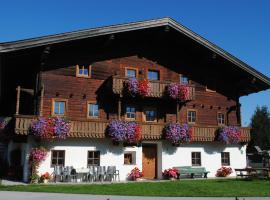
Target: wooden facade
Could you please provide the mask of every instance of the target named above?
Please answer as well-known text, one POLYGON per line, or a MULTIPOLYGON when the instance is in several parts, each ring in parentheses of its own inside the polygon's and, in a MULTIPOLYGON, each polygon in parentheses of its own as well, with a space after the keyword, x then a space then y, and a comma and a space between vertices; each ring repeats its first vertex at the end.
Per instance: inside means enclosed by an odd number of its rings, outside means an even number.
MULTIPOLYGON (((241 96, 269 88, 270 83, 269 79, 212 44, 170 19, 164 19, 148 21, 71 33, 65 35, 51 36, 19 42, 0 44, 0 65, 1 69, 0 86, 0 113, 4 116, 11 116, 15 114, 15 133, 21 135, 28 134, 31 120, 40 116, 48 117, 53 115, 53 102, 59 100, 64 101, 66 105, 64 117, 68 118, 72 124, 71 137, 84 137, 101 138, 105 137, 105 130, 109 122, 114 119, 127 120, 125 111, 127 104, 136 107, 136 122, 142 125, 143 139, 161 139, 163 126, 170 122, 188 123, 187 112, 192 111, 196 112, 196 122, 189 125, 194 128, 194 141, 213 141, 219 125, 217 116, 221 113, 224 117, 224 125, 241 126, 241 106, 238 100, 241 96), (124 82, 127 78, 127 69, 135 69, 138 79, 147 79, 149 70, 153 70, 159 73, 159 80, 150 81, 151 93, 144 98, 135 98, 128 96, 123 93, 124 82), (166 87, 171 83, 180 83, 182 77, 188 77, 189 98, 184 102, 178 102, 166 97, 166 87), (153 122, 145 122, 144 117, 145 108, 154 108, 157 112, 157 120, 153 122), (88 117, 88 102, 98 103, 99 107, 98 117, 94 119, 88 117), (78 76, 78 69, 81 65, 90 73, 86 76, 78 76)), ((250 137, 248 128, 241 128, 242 142, 248 141, 250 137)))

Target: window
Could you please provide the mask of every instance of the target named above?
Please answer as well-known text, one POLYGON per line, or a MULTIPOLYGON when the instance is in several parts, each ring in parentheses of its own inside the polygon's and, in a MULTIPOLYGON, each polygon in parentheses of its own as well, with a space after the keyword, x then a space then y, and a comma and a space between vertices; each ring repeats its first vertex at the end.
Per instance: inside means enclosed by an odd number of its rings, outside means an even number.
POLYGON ((98 118, 99 116, 99 108, 98 104, 94 103, 88 103, 88 117, 94 118, 98 118))
POLYGON ((130 165, 135 164, 135 158, 136 152, 125 152, 124 155, 124 164, 126 165, 130 165))
POLYGON ((221 163, 223 166, 227 166, 230 165, 230 153, 228 152, 221 152, 221 163))
POLYGON ((152 70, 148 70, 148 80, 159 80, 160 76, 159 78, 159 72, 157 71, 152 70))
POLYGON ((195 123, 196 121, 196 111, 192 110, 189 110, 187 115, 188 121, 188 123, 195 123))
POLYGON ((145 121, 149 122, 153 122, 157 121, 157 113, 156 109, 145 109, 144 111, 144 115, 145 121))
POLYGON ((126 68, 126 77, 132 78, 136 78, 137 76, 137 69, 130 68, 126 68))
POLYGON ((201 166, 201 152, 192 152, 192 166, 201 166))
POLYGON ((225 115, 222 113, 218 113, 217 116, 217 120, 219 125, 224 125, 225 123, 225 115))
POLYGON ((52 167, 57 166, 65 166, 65 151, 63 150, 52 150, 51 153, 51 165, 52 167))
POLYGON ((180 78, 180 82, 181 84, 185 84, 185 85, 189 83, 189 81, 188 77, 181 75, 180 78))
POLYGON ((66 107, 66 101, 62 100, 54 100, 53 103, 53 115, 65 115, 66 107))
POLYGON ((76 76, 79 77, 83 77, 90 78, 91 74, 91 66, 85 67, 86 66, 81 66, 77 65, 76 68, 76 76))
POLYGON ((136 118, 136 111, 135 107, 131 106, 127 106, 126 109, 126 117, 127 119, 131 119, 135 120, 136 118))
POLYGON ((99 166, 100 164, 100 151, 88 151, 87 166, 99 166))

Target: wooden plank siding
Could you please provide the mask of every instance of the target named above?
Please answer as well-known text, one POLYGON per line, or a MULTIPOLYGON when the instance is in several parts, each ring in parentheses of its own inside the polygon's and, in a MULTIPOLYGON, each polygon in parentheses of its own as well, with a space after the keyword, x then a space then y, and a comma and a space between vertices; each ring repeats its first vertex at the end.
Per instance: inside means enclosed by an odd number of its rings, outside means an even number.
MULTIPOLYGON (((91 64, 92 67, 91 78, 82 78, 76 77, 76 72, 75 65, 72 67, 69 66, 55 67, 52 61, 48 61, 48 65, 42 73, 42 83, 44 86, 43 111, 43 116, 52 116, 52 98, 68 99, 68 109, 66 115, 70 119, 78 121, 87 119, 87 101, 95 101, 99 102, 100 112, 99 120, 106 120, 117 119, 117 104, 119 96, 111 94, 106 86, 108 81, 112 76, 117 77, 124 77, 126 68, 131 67, 138 69, 139 78, 146 78, 148 68, 158 70, 160 74, 160 81, 155 81, 151 82, 151 87, 155 88, 154 92, 150 95, 153 97, 160 97, 166 84, 170 82, 179 82, 179 73, 177 73, 177 69, 173 69, 163 66, 145 58, 141 58, 137 56, 130 56, 126 57, 118 58, 95 62, 84 62, 86 66, 91 64)), ((187 122, 187 110, 191 108, 197 110, 197 125, 217 125, 217 112, 224 112, 228 118, 226 121, 227 125, 237 125, 237 119, 236 112, 232 111, 227 114, 229 108, 236 105, 235 100, 229 100, 223 95, 216 92, 210 92, 206 91, 205 87, 191 80, 190 83, 195 86, 192 95, 192 100, 180 106, 179 116, 179 120, 182 124, 187 122)), ((137 111, 136 113, 137 121, 142 122, 142 112, 144 107, 151 106, 156 107, 158 114, 158 123, 176 122, 176 102, 171 100, 165 100, 161 98, 137 99, 130 99, 123 97, 121 119, 124 119, 125 105, 128 103, 135 104, 137 111)), ((117 93, 121 90, 123 78, 119 79, 113 79, 120 82, 111 83, 110 89, 117 93)))
MULTIPOLYGON (((106 129, 110 121, 98 121, 94 120, 90 121, 87 121, 71 121, 71 129, 69 137, 73 138, 106 138, 106 129)), ((215 141, 216 134, 219 127, 215 126, 194 126, 192 132, 192 140, 196 142, 196 141, 200 141, 207 142, 215 141)), ((153 123, 149 124, 150 123, 139 123, 142 128, 142 136, 144 140, 162 139, 163 137, 162 132, 166 124, 153 123)), ((23 116, 19 115, 15 117, 15 133, 22 135, 28 135, 29 133, 32 119, 37 118, 34 116, 23 116)), ((250 128, 240 128, 241 134, 241 142, 248 142, 250 139, 250 128)))

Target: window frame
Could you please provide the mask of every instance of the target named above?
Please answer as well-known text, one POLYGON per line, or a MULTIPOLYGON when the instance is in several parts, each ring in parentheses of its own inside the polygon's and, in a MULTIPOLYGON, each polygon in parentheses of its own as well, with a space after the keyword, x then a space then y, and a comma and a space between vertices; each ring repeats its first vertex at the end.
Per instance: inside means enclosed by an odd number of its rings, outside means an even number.
POLYGON ((65 160, 66 162, 65 156, 66 158, 66 154, 65 150, 59 150, 53 149, 55 150, 51 150, 51 168, 55 167, 56 166, 63 166, 64 168, 65 164, 65 160), (59 165, 58 162, 59 157, 58 154, 60 153, 57 153, 57 159, 56 157, 57 161, 57 164, 53 164, 53 158, 54 160, 53 153, 54 152, 63 152, 64 153, 63 156, 63 165, 59 165))
POLYGON ((221 152, 221 165, 224 166, 230 166, 230 152, 221 152), (225 156, 225 157, 222 155, 228 155, 228 157, 225 156), (227 163, 223 161, 226 160, 227 160, 227 163))
POLYGON ((153 123, 158 122, 158 115, 157 108, 153 107, 145 107, 143 110, 143 120, 144 122, 153 123), (154 121, 147 121, 146 118, 146 113, 145 112, 149 110, 154 110, 156 113, 156 117, 154 121))
POLYGON ((87 67, 84 66, 86 65, 79 66, 81 65, 76 65, 76 77, 87 78, 91 78, 92 73, 91 69, 92 71, 92 66, 90 65, 88 66, 88 70, 88 75, 82 74, 79 73, 80 69, 79 71, 80 67, 83 67, 84 69, 87 68, 87 67))
POLYGON ((147 80, 152 81, 160 81, 161 79, 161 77, 160 70, 154 69, 148 69, 147 72, 147 80), (149 71, 157 72, 158 74, 158 79, 157 80, 149 79, 149 71))
POLYGON ((135 121, 137 117, 137 113, 136 112, 137 110, 135 105, 133 105, 127 104, 125 107, 125 119, 131 121, 135 121), (127 107, 130 107, 135 108, 135 114, 134 112, 135 117, 133 118, 128 118, 127 115, 128 114, 127 111, 127 107))
POLYGON ((95 101, 87 101, 87 118, 90 119, 99 119, 100 117, 100 109, 99 104, 95 101), (89 104, 94 104, 98 105, 98 116, 97 117, 95 116, 90 116, 89 114, 90 108, 89 104))
POLYGON ((89 168, 89 166, 100 166, 101 154, 102 153, 98 150, 88 150, 87 153, 87 168, 89 168), (94 156, 91 158, 89 158, 89 153, 91 152, 94 154, 92 155, 96 155, 92 152, 97 152, 98 154, 98 158, 95 158, 94 156), (94 164, 90 165, 89 163, 89 160, 92 160, 92 164, 94 160, 98 160, 98 164, 96 165, 92 165, 94 164))
POLYGON ((136 151, 126 151, 123 153, 124 159, 124 163, 122 164, 127 165, 136 165, 136 151), (125 163, 125 155, 131 155, 131 163, 125 163))
POLYGON ((125 77, 130 78, 138 78, 138 73, 139 75, 138 71, 138 68, 132 67, 126 67, 125 70, 125 77), (127 74, 128 70, 134 70, 135 72, 135 77, 128 77, 128 72, 127 74))
POLYGON ((61 116, 59 117, 63 116, 67 116, 68 106, 68 101, 67 99, 59 98, 52 98, 52 102, 51 113, 52 116, 61 116), (65 102, 64 114, 55 114, 55 102, 65 102))
POLYGON ((182 85, 186 84, 186 85, 190 84, 190 80, 189 77, 185 76, 182 74, 178 75, 180 76, 179 79, 180 84, 184 84, 182 85), (183 83, 182 81, 183 77, 186 77, 188 79, 187 83, 183 83))
POLYGON ((223 126, 226 125, 226 118, 224 112, 217 112, 217 123, 219 126, 223 126), (224 123, 220 123, 219 121, 220 117, 219 119, 219 114, 222 114, 224 117, 224 123))
POLYGON ((191 152, 191 165, 194 166, 202 166, 202 161, 201 152, 191 152), (193 159, 193 155, 195 155, 198 154, 201 156, 197 157, 195 156, 193 159), (198 161, 196 160, 199 160, 199 164, 195 163, 198 161), (192 162, 195 161, 194 163, 192 162))
POLYGON ((197 110, 193 109, 187 109, 187 123, 190 124, 196 124, 196 123, 198 119, 198 114, 197 110), (189 114, 188 116, 189 112, 195 112, 195 119, 194 123, 193 121, 189 121, 189 114))

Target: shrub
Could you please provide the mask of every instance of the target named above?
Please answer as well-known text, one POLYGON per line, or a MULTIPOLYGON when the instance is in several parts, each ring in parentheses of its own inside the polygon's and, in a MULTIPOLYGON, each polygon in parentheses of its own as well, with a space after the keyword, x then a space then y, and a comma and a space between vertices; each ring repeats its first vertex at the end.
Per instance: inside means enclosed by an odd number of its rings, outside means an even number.
POLYGON ((218 169, 216 173, 216 177, 225 177, 229 176, 232 172, 232 168, 228 167, 226 167, 222 166, 222 167, 218 169))
POLYGON ((135 167, 136 168, 132 169, 128 176, 129 179, 132 180, 137 180, 135 179, 139 178, 143 177, 143 173, 141 172, 139 168, 135 167))
POLYGON ((172 178, 177 178, 179 173, 180 172, 176 169, 170 168, 169 169, 165 169, 162 173, 163 177, 167 179, 172 178))

